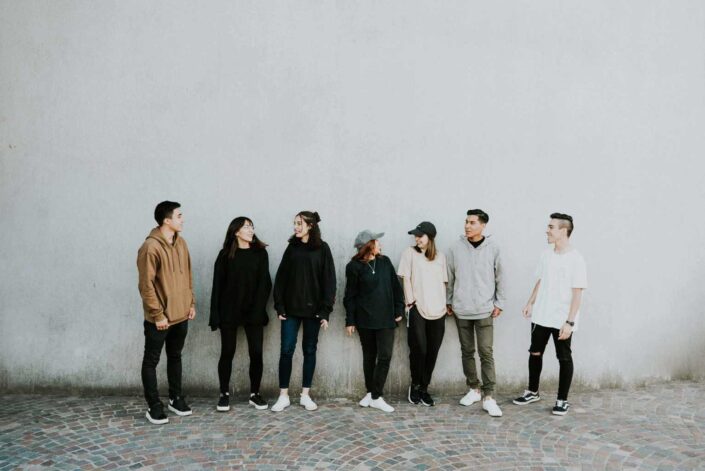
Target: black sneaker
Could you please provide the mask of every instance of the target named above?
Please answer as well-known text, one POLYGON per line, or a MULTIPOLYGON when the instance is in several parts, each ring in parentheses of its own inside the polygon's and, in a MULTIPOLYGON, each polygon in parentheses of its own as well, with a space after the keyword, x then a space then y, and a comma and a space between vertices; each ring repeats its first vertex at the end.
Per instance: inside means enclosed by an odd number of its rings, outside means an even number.
POLYGON ((164 411, 163 404, 160 402, 149 408, 146 413, 146 417, 152 424, 161 425, 170 422, 164 411))
POLYGON ((185 401, 183 397, 178 397, 175 399, 170 399, 168 406, 169 410, 175 413, 180 416, 188 416, 192 414, 192 411, 185 401))
POLYGON ((433 399, 430 394, 426 391, 422 391, 424 392, 421 392, 421 404, 425 406, 430 407, 435 405, 435 403, 433 399))
POLYGON ((216 410, 222 412, 226 412, 230 410, 229 399, 229 393, 225 392, 227 393, 221 393, 220 396, 218 403, 216 407, 216 410))
POLYGON ((557 400, 555 405, 552 410, 552 414, 561 416, 566 415, 570 405, 567 400, 557 400))
POLYGON ((408 401, 412 404, 419 404, 421 401, 421 393, 419 387, 420 386, 412 385, 409 388, 408 397, 408 401))
POLYGON ((258 394, 260 393, 252 393, 250 396, 249 400, 249 404, 253 406, 258 410, 266 410, 268 407, 268 403, 258 394))
POLYGON ((519 405, 525 405, 540 400, 540 395, 536 392, 532 392, 526 389, 523 394, 523 395, 513 400, 513 403, 519 405))

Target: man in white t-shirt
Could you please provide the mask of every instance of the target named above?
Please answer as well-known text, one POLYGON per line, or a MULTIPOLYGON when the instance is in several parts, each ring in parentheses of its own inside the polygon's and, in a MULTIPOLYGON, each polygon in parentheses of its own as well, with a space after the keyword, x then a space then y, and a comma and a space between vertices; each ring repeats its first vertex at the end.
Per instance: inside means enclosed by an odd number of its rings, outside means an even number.
POLYGON ((552 213, 546 234, 548 243, 555 246, 542 254, 536 273, 536 283, 528 302, 523 310, 523 316, 532 320, 532 329, 529 362, 529 385, 524 394, 513 401, 516 405, 524 405, 540 400, 539 385, 543 354, 550 337, 553 337, 557 357, 559 361, 559 385, 556 404, 551 412, 556 415, 565 415, 570 406, 567 400, 573 374, 573 365, 571 347, 572 335, 578 328, 582 291, 587 288, 587 281, 585 261, 580 253, 569 244, 569 239, 574 227, 573 218, 567 214, 552 213))

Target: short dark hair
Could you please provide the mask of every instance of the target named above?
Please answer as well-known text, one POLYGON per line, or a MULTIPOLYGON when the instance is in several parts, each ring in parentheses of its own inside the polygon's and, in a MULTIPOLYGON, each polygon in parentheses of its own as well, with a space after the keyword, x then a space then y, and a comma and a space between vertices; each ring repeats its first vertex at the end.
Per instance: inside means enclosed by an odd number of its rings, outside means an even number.
POLYGON ((489 222, 489 215, 482 210, 480 209, 471 209, 467 211, 467 216, 475 215, 478 216, 478 219, 481 223, 486 224, 489 222))
POLYGON ((555 219, 561 221, 560 228, 567 228, 567 236, 570 237, 572 232, 574 228, 574 224, 572 216, 562 213, 552 213, 550 216, 551 219, 555 219))
POLYGON ((157 205, 154 211, 154 217, 159 226, 161 226, 166 218, 171 218, 175 209, 180 208, 181 205, 177 202, 167 201, 163 201, 157 205))

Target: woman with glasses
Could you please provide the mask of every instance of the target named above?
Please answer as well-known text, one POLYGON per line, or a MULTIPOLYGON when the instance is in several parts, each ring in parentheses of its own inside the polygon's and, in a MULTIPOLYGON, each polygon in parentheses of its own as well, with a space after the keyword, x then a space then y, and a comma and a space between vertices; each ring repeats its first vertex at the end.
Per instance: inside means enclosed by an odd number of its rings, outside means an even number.
POLYGON ((244 328, 247 340, 250 360, 249 370, 250 384, 249 404, 260 410, 267 409, 268 403, 260 396, 259 391, 263 370, 263 331, 268 322, 266 305, 272 287, 266 245, 256 237, 252 220, 246 217, 238 217, 233 219, 228 228, 222 250, 218 254, 215 264, 209 324, 212 330, 220 329, 221 337, 221 353, 218 365, 218 373, 220 385, 220 396, 216 409, 223 412, 230 410, 229 394, 232 363, 236 350, 237 328, 244 328))

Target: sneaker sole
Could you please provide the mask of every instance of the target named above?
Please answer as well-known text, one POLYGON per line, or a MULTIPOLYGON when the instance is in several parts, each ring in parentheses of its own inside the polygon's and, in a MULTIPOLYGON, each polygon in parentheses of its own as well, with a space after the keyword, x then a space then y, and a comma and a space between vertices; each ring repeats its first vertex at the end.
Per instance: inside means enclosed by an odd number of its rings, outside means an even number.
POLYGON ((176 414, 181 417, 193 415, 192 414, 193 411, 189 410, 190 411, 180 411, 172 406, 173 405, 169 405, 168 408, 168 409, 176 414))
POLYGON ((561 416, 565 416, 567 413, 567 411, 552 411, 553 416, 554 415, 561 416))
POLYGON ((420 404, 426 407, 432 407, 436 404, 435 403, 429 404, 426 403, 422 400, 421 399, 420 404))
POLYGON ((522 402, 518 402, 517 400, 513 400, 512 402, 517 405, 526 405, 535 402, 539 401, 542 398, 538 397, 537 398, 533 398, 533 399, 522 402))
POLYGON ((274 406, 270 409, 271 411, 276 413, 281 412, 290 406, 292 404, 287 404, 286 406, 279 408, 277 408, 274 406))
POLYGON ((149 422, 156 425, 161 425, 166 424, 170 421, 169 420, 168 418, 162 419, 154 419, 150 416, 148 412, 145 415, 149 422))
POLYGON ((502 413, 498 414, 493 414, 488 411, 489 410, 482 408, 492 417, 493 417, 497 418, 502 417, 503 414, 502 413))
POLYGON ((220 412, 225 412, 230 411, 230 406, 216 406, 216 410, 220 412))
POLYGON ((250 405, 254 406, 257 410, 264 410, 268 409, 268 404, 266 404, 262 406, 257 404, 250 400, 249 401, 248 400, 249 404, 250 405))
POLYGON ((469 403, 465 403, 461 401, 459 401, 459 404, 463 406, 468 407, 479 402, 480 401, 473 401, 469 403))
POLYGON ((408 399, 408 402, 414 405, 418 405, 421 401, 417 402, 412 401, 411 396, 411 387, 409 387, 407 399, 408 399))

